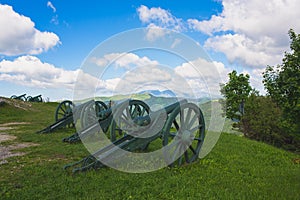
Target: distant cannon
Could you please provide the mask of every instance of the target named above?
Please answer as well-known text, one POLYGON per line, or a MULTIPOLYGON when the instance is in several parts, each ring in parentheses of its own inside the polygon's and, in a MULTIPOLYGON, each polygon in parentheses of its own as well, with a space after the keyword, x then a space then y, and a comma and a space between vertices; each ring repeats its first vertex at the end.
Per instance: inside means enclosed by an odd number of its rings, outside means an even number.
POLYGON ((205 137, 205 124, 202 112, 198 106, 192 103, 188 103, 186 99, 181 101, 174 103, 159 110, 146 112, 146 109, 137 109, 141 106, 130 107, 130 101, 125 102, 114 108, 113 112, 109 109, 103 113, 105 117, 81 130, 79 134, 83 140, 94 134, 99 134, 99 124, 102 130, 107 128, 110 123, 110 137, 111 143, 97 150, 90 155, 77 162, 66 165, 63 169, 73 168, 72 172, 79 172, 104 167, 105 163, 114 162, 113 159, 122 158, 124 153, 147 149, 148 145, 158 139, 162 139, 162 144, 164 148, 164 159, 169 165, 191 163, 197 159, 205 137), (139 112, 130 112, 133 110, 144 112, 136 115, 139 112))
POLYGON ((32 102, 43 102, 42 95, 38 95, 34 97, 30 96, 27 97, 27 101, 32 102))
POLYGON ((17 96, 15 95, 11 96, 11 99, 22 100, 23 101, 27 101, 26 94, 21 94, 23 95, 17 96))

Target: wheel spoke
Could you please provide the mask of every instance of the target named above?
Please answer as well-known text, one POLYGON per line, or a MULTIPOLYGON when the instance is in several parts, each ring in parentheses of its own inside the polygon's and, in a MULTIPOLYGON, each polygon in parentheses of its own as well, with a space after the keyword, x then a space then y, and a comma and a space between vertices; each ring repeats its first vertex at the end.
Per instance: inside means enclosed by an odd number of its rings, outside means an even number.
POLYGON ((183 155, 180 155, 178 162, 178 165, 181 166, 182 164, 183 155))
POLYGON ((130 105, 129 109, 129 113, 132 113, 130 114, 134 113, 132 111, 133 105, 130 105))
POLYGON ((182 145, 178 144, 175 148, 175 150, 173 154, 172 160, 174 163, 177 159, 176 160, 178 153, 180 153, 180 146, 182 145))
POLYGON ((62 107, 61 106, 61 111, 64 113, 66 113, 66 110, 62 107))
POLYGON ((127 106, 125 110, 126 110, 127 119, 129 119, 131 116, 130 112, 128 107, 127 106))
POLYGON ((184 122, 185 122, 184 117, 184 110, 180 110, 180 123, 181 129, 185 129, 186 126, 184 122))
POLYGON ((187 113, 186 120, 185 118, 187 125, 189 123, 191 116, 192 109, 189 108, 187 113))
POLYGON ((128 118, 123 111, 121 118, 125 119, 123 120, 128 120, 128 118))
POLYGON ((190 130, 192 134, 193 132, 194 134, 194 132, 202 127, 201 123, 200 125, 198 125, 190 130))
POLYGON ((144 116, 146 110, 145 107, 142 107, 141 115, 139 116, 144 116))
POLYGON ((189 124, 188 127, 191 127, 195 122, 198 117, 197 115, 194 115, 189 124))
POLYGON ((200 141, 201 143, 202 139, 198 138, 195 138, 192 140, 200 141))
POLYGON ((138 111, 139 113, 139 108, 136 104, 135 107, 133 111, 133 115, 134 113, 133 118, 135 118, 139 115, 138 111))
POLYGON ((186 163, 190 162, 189 161, 187 149, 184 153, 184 155, 186 163))
POLYGON ((179 130, 179 126, 176 120, 176 118, 173 122, 175 127, 177 131, 179 130))
POLYGON ((196 155, 197 154, 195 150, 192 146, 189 146, 189 148, 192 152, 192 153, 196 155))
POLYGON ((176 137, 178 135, 176 134, 170 133, 169 135, 172 137, 176 137))

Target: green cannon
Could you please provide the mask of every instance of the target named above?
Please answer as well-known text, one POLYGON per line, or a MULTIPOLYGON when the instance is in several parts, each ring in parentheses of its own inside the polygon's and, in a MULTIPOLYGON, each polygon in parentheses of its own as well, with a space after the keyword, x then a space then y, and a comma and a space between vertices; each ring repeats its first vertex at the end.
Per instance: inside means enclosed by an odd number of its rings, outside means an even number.
POLYGON ((22 100, 23 101, 27 101, 26 94, 23 94, 19 96, 13 95, 12 94, 11 99, 22 100))
MULTIPOLYGON (((102 129, 105 134, 108 130, 112 122, 113 116, 112 117, 113 110, 123 106, 124 107, 124 103, 121 103, 116 105, 112 107, 111 106, 110 104, 108 105, 101 101, 90 101, 82 105, 80 113, 79 111, 80 117, 76 117, 75 115, 75 119, 81 118, 80 119, 80 126, 76 127, 79 128, 79 132, 83 134, 80 134, 77 132, 70 136, 66 138, 63 138, 62 142, 74 143, 80 141, 80 137, 82 137, 85 132, 80 130, 84 130, 85 129, 90 128, 91 125, 99 123, 102 129)), ((129 100, 127 107, 123 109, 125 109, 133 118, 143 116, 147 114, 148 114, 150 109, 148 105, 143 102, 139 100, 129 100)))
POLYGON ((205 136, 205 124, 202 112, 196 104, 187 102, 187 100, 182 100, 155 111, 150 111, 145 116, 146 110, 143 115, 133 115, 130 111, 129 101, 123 103, 116 107, 109 116, 113 117, 111 123, 109 123, 109 118, 99 121, 80 131, 81 139, 84 140, 90 136, 94 137, 93 134, 105 134, 105 132, 99 132, 99 126, 104 129, 110 124, 110 137, 111 143, 92 151, 95 152, 77 162, 66 165, 64 169, 72 168, 73 173, 78 172, 105 167, 106 163, 115 162, 111 160, 118 158, 122 158, 126 152, 142 151, 147 150, 148 147, 157 140, 161 138, 164 149, 164 158, 168 165, 181 165, 185 163, 191 163, 197 159, 205 136))
POLYGON ((37 132, 38 133, 50 133, 60 128, 67 127, 72 127, 74 126, 73 119, 73 114, 74 104, 71 102, 73 101, 65 100, 59 104, 55 112, 55 122, 49 126, 37 132))
POLYGON ((28 96, 27 99, 27 101, 32 102, 43 102, 42 95, 38 95, 33 97, 32 96, 28 96))

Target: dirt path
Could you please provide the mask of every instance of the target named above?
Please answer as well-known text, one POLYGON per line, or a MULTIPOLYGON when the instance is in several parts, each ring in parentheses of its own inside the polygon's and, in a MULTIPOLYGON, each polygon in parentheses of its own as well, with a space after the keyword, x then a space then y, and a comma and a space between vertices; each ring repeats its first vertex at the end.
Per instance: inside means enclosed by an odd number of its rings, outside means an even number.
POLYGON ((15 152, 14 150, 28 147, 32 146, 36 146, 39 144, 31 143, 16 143, 9 145, 2 145, 1 143, 5 142, 6 141, 12 141, 16 139, 17 137, 13 135, 10 135, 8 132, 14 129, 17 129, 17 125, 22 125, 27 123, 21 122, 12 122, 14 123, 10 123, 0 124, 0 165, 3 164, 7 163, 9 162, 5 159, 7 158, 15 156, 21 156, 26 154, 23 152, 15 152))

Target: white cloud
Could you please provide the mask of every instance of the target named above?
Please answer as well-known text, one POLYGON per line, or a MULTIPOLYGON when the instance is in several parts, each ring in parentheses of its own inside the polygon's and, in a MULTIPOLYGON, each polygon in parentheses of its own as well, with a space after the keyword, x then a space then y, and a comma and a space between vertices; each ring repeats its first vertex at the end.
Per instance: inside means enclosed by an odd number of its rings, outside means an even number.
POLYGON ((104 67, 109 64, 114 63, 113 67, 120 67, 127 70, 121 76, 104 80, 102 87, 98 92, 102 94, 127 94, 140 92, 140 91, 153 89, 168 90, 174 91, 178 96, 191 96, 195 94, 199 96, 210 95, 216 96, 219 95, 219 83, 223 82, 227 79, 227 75, 230 70, 226 68, 223 63, 214 61, 212 62, 199 58, 190 62, 188 62, 174 68, 160 65, 158 62, 147 57, 139 57, 138 55, 131 53, 114 53, 105 55, 101 58, 92 58, 91 61, 99 66, 104 67))
POLYGON ((47 3, 47 7, 50 7, 53 11, 55 14, 56 10, 56 9, 52 3, 53 2, 48 1, 47 3))
POLYGON ((149 41, 154 41, 165 36, 165 35, 169 33, 169 30, 164 28, 162 28, 152 23, 147 26, 146 40, 147 39, 149 41))
POLYGON ((158 62, 153 60, 150 60, 147 56, 141 57, 133 53, 110 53, 112 54, 107 54, 100 58, 91 57, 90 62, 94 63, 101 67, 105 67, 110 64, 114 64, 115 67, 119 67, 129 69, 127 68, 136 67, 147 65, 154 65, 158 64, 158 62))
POLYGON ((147 31, 146 37, 149 41, 153 41, 164 36, 168 33, 168 29, 176 31, 181 31, 185 30, 185 28, 183 20, 175 17, 168 11, 159 7, 155 7, 149 8, 147 6, 141 5, 137 10, 140 19, 142 23, 147 24, 147 28, 148 32, 147 31))
POLYGON ((260 39, 260 41, 255 41, 244 35, 236 34, 225 34, 227 35, 216 36, 208 39, 205 43, 204 47, 213 49, 220 52, 224 53, 230 62, 234 62, 236 61, 246 65, 247 66, 264 68, 268 65, 273 65, 279 62, 282 57, 283 49, 278 47, 274 46, 275 41, 271 38, 265 37, 260 39))
POLYGON ((55 67, 54 65, 47 63, 43 62, 35 56, 30 56, 28 55, 19 57, 12 61, 6 60, 2 60, 0 63, 0 81, 5 81, 10 82, 16 84, 23 85, 36 88, 62 88, 73 89, 75 83, 77 79, 78 74, 81 73, 79 76, 85 80, 79 88, 91 88, 95 89, 96 85, 100 82, 98 79, 88 74, 83 73, 81 70, 77 70, 73 71, 55 67))
POLYGON ((238 61, 251 67, 264 67, 269 64, 272 65, 280 62, 282 57, 282 53, 288 49, 289 42, 287 33, 290 28, 293 28, 296 32, 300 32, 300 23, 296 20, 300 18, 300 13, 298 7, 299 2, 296 0, 277 0, 265 1, 263 2, 259 0, 238 0, 234 1, 228 0, 222 0, 223 10, 221 14, 211 16, 210 20, 199 21, 196 19, 189 19, 188 21, 189 27, 207 34, 212 37, 205 43, 206 47, 210 47, 217 51, 222 52, 227 56, 230 61, 238 61), (212 36, 216 33, 220 36, 212 36))
POLYGON ((157 8, 155 7, 149 8, 146 6, 142 5, 137 9, 138 15, 139 13, 139 18, 143 23, 148 24, 154 23, 158 26, 164 28, 169 28, 177 31, 181 31, 184 27, 183 24, 182 19, 179 19, 174 16, 168 11, 159 7, 157 8))
POLYGON ((219 84, 224 82, 227 78, 227 74, 231 71, 229 69, 225 68, 224 64, 220 62, 212 61, 213 62, 200 58, 196 59, 196 60, 188 62, 176 67, 174 70, 176 74, 183 77, 194 91, 196 93, 199 95, 208 94, 214 96, 220 95, 219 91, 220 89, 219 84))
POLYGON ((36 29, 34 22, 32 22, 30 18, 26 17, 15 12, 11 6, 5 5, 0 4, 0 27, 5 27, 0 32, 0 54, 11 56, 23 54, 39 54, 46 51, 60 43, 59 37, 55 33, 49 32, 42 32, 36 29))

